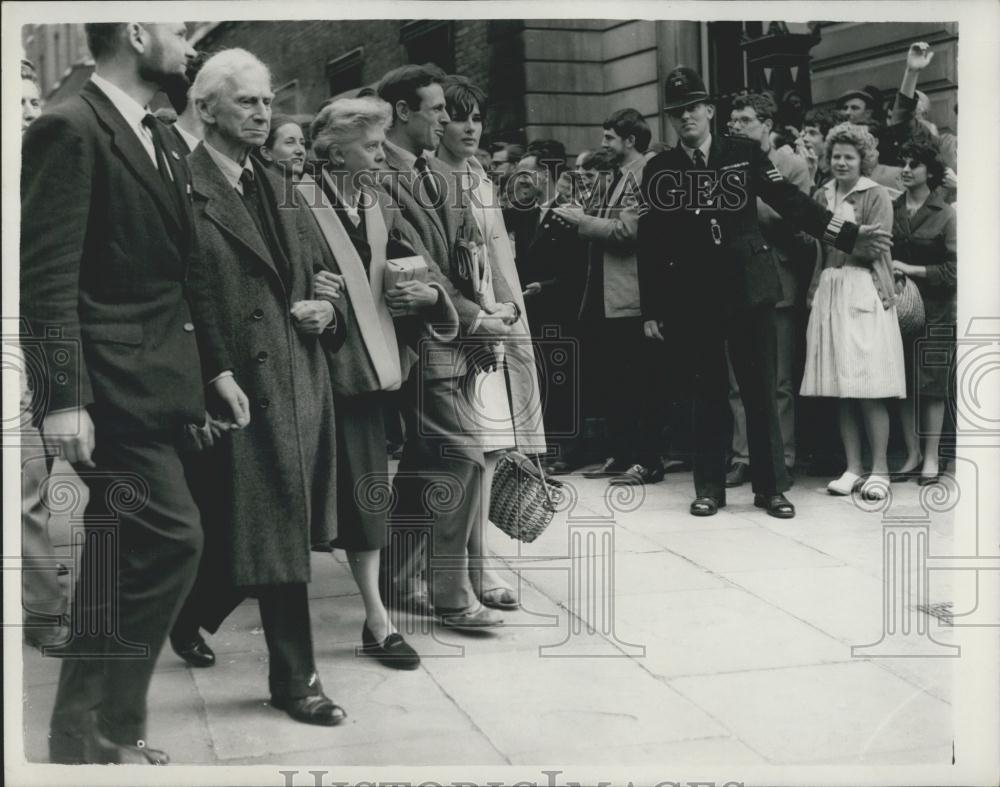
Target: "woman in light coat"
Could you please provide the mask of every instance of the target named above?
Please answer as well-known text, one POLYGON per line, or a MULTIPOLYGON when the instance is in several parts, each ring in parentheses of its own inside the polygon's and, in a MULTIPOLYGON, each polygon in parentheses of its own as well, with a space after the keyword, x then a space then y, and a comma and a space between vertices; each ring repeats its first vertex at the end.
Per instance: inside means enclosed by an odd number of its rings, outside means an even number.
POLYGON ((416 357, 413 347, 423 332, 439 341, 452 341, 458 334, 458 317, 446 292, 436 280, 442 277, 413 229, 372 178, 385 162, 382 144, 391 116, 391 107, 376 97, 340 99, 325 106, 313 121, 311 131, 319 166, 297 184, 335 260, 330 271, 316 275, 316 294, 342 306, 353 329, 339 352, 328 356, 334 392, 338 445, 337 484, 338 536, 331 546, 345 550, 366 610, 360 652, 396 669, 415 669, 420 659, 395 629, 378 592, 379 552, 386 544, 386 506, 381 505, 389 487, 387 444, 383 416, 386 392, 398 390, 407 377, 416 357), (384 283, 388 259, 420 254, 429 268, 427 281, 404 281, 387 290, 384 283))
MULTIPOLYGON (((485 489, 490 489, 497 460, 504 450, 515 448, 526 454, 544 453, 546 449, 536 362, 525 312, 522 288, 515 265, 514 254, 495 187, 475 155, 481 138, 486 97, 484 92, 464 77, 451 76, 444 87, 446 106, 450 118, 436 153, 438 160, 452 170, 459 189, 469 192, 473 215, 485 242, 481 250, 486 276, 502 276, 512 292, 521 314, 503 343, 497 371, 481 373, 476 380, 476 422, 486 456, 485 489)), ((473 587, 483 604, 499 609, 516 609, 519 605, 517 595, 492 567, 487 542, 490 496, 483 494, 483 514, 473 528, 469 543, 470 571, 473 587)), ((494 299, 489 280, 479 283, 480 306, 486 308, 494 299)))

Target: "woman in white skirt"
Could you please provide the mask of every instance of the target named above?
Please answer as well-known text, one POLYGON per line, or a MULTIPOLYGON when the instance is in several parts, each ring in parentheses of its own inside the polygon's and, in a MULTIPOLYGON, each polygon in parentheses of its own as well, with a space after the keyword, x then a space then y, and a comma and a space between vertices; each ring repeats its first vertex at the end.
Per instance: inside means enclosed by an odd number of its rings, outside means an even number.
MULTIPOLYGON (((871 473, 860 488, 866 499, 883 499, 887 494, 889 479, 886 454, 889 436, 888 398, 906 398, 903 346, 897 318, 890 255, 874 259, 822 246, 809 294, 811 310, 807 331, 807 352, 801 395, 840 398, 839 426, 847 460, 846 472, 828 484, 828 492, 847 496, 863 479, 862 431, 867 437, 872 459, 871 473)), ((880 224, 884 229, 892 226, 893 210, 890 192, 867 177, 877 162, 876 140, 865 127, 844 123, 832 128, 826 139, 826 155, 834 179, 818 192, 815 198, 837 216, 860 225, 880 224)))
POLYGON ((473 273, 478 304, 487 312, 496 304, 491 277, 502 276, 515 297, 521 315, 503 342, 493 347, 498 361, 496 371, 479 373, 472 382, 474 389, 470 394, 469 431, 479 436, 486 458, 482 515, 473 527, 469 543, 470 574, 474 590, 484 605, 505 610, 516 609, 519 605, 517 595, 491 564, 492 557, 488 545, 490 490, 497 461, 503 452, 515 447, 527 454, 544 453, 546 449, 534 352, 526 319, 521 285, 514 262, 513 252, 495 188, 476 156, 483 128, 484 92, 465 77, 451 75, 443 86, 449 118, 436 157, 453 171, 459 189, 469 193, 473 216, 484 241, 476 253, 473 273))

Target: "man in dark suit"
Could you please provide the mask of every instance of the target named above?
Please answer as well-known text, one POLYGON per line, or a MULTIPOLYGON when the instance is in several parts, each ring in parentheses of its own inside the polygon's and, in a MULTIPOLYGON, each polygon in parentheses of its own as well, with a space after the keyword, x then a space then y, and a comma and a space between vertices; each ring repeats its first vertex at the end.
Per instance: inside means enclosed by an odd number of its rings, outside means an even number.
MULTIPOLYGON (((586 271, 586 242, 580 239, 575 227, 557 216, 554 210, 569 199, 557 191, 556 184, 565 165, 566 153, 564 145, 555 139, 533 140, 512 176, 513 205, 505 214, 505 222, 514 235, 515 261, 525 292, 525 304, 532 335, 544 339, 534 346, 548 379, 541 388, 542 403, 547 440, 558 452, 546 469, 548 473, 564 474, 584 464, 579 436, 581 411, 575 404, 583 399, 577 374, 566 374, 566 362, 557 360, 565 351, 567 338, 579 348, 578 318, 586 271)), ((579 371, 583 366, 578 358, 572 366, 579 371)))
POLYGON ((384 168, 379 180, 416 231, 442 273, 437 282, 446 290, 459 316, 460 336, 456 343, 430 345, 402 390, 405 401, 406 442, 394 485, 399 499, 390 519, 390 541, 384 552, 382 587, 390 606, 433 613, 444 626, 460 629, 479 629, 502 624, 499 614, 478 602, 469 579, 467 543, 479 516, 485 460, 479 434, 470 433, 468 392, 464 381, 476 370, 474 356, 489 345, 486 337, 504 338, 521 316, 508 285, 497 269, 492 270, 496 305, 488 314, 477 302, 472 283, 459 260, 455 247, 466 231, 472 233, 471 241, 483 243, 470 209, 468 193, 458 193, 454 174, 438 160, 424 154, 437 146, 448 118, 441 81, 445 75, 429 67, 409 65, 388 72, 379 83, 378 95, 393 107, 393 122, 386 134, 384 168), (405 554, 397 527, 413 521, 431 521, 432 554, 405 554), (459 498, 459 505, 427 511, 432 485, 444 482, 459 498), (421 572, 430 584, 431 599, 417 577, 421 572))
MULTIPOLYGON (((187 168, 165 127, 151 116, 145 106, 168 79, 182 73, 192 53, 183 23, 145 24, 87 24, 86 30, 96 72, 80 92, 35 121, 24 136, 22 179, 21 308, 34 336, 58 337, 42 344, 51 384, 41 432, 80 473, 90 490, 85 519, 88 534, 74 606, 74 638, 66 645, 50 731, 51 762, 165 764, 167 755, 145 745, 146 697, 155 662, 179 606, 194 578, 202 543, 200 520, 185 479, 177 438, 185 425, 204 423, 206 404, 191 313, 185 297, 185 278, 195 252, 187 168), (108 577, 108 562, 117 560, 116 573, 108 577)), ((247 400, 230 376, 210 386, 232 426, 248 420, 247 400)))
POLYGON ((793 226, 845 251, 868 252, 890 248, 890 228, 859 226, 834 217, 784 179, 758 144, 748 139, 713 136, 709 126, 716 110, 697 72, 680 66, 666 77, 666 107, 681 144, 654 157, 646 166, 643 178, 638 260, 644 330, 652 339, 669 340, 683 371, 693 373, 696 497, 689 510, 696 516, 714 515, 724 505, 728 425, 726 341, 746 411, 754 505, 779 518, 793 518, 795 509, 782 493, 789 488, 775 398, 776 375, 774 305, 781 297, 781 286, 772 251, 758 224, 756 200, 759 196, 793 226))

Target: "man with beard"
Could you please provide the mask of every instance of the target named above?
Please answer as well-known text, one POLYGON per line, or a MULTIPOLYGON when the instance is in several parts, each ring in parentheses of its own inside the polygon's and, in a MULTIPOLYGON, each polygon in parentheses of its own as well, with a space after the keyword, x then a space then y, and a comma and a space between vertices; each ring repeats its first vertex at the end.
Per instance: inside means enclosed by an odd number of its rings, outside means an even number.
MULTIPOLYGON (((145 744, 146 697, 156 659, 179 606, 194 578, 203 541, 199 515, 186 483, 178 439, 184 425, 204 423, 206 404, 191 313, 185 294, 185 278, 195 247, 189 198, 189 175, 182 156, 165 128, 148 111, 147 104, 194 56, 183 23, 125 23, 85 25, 96 71, 77 97, 69 98, 34 122, 24 134, 22 180, 21 311, 35 337, 59 337, 41 344, 51 384, 45 411, 39 413, 43 434, 81 474, 90 491, 84 518, 88 534, 73 612, 75 637, 66 645, 48 741, 52 763, 166 764, 167 756, 145 744)), ((231 427, 248 422, 246 398, 230 376, 209 386, 231 427)))

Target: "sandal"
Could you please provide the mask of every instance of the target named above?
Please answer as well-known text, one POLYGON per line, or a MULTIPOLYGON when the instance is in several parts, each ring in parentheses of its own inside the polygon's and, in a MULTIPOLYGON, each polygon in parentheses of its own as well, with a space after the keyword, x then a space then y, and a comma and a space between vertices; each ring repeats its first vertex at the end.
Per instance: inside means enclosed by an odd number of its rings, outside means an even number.
POLYGON ((521 607, 512 589, 504 587, 498 587, 482 591, 480 595, 480 600, 485 606, 502 610, 516 610, 521 607))
POLYGON ((852 492, 862 481, 861 476, 849 471, 845 471, 839 478, 828 483, 827 488, 828 493, 833 495, 844 496, 850 495, 852 492))

